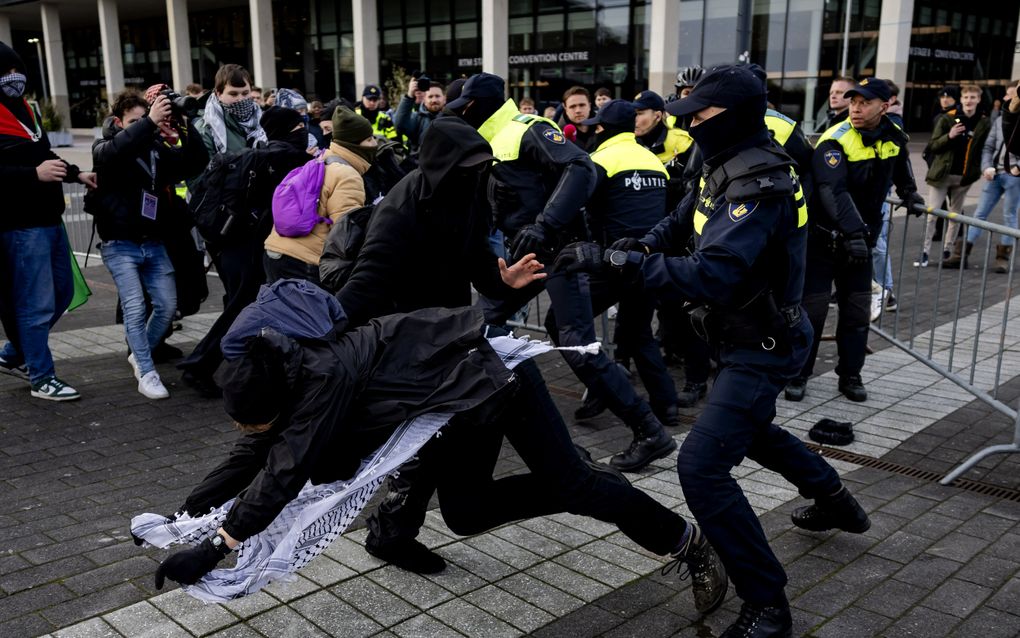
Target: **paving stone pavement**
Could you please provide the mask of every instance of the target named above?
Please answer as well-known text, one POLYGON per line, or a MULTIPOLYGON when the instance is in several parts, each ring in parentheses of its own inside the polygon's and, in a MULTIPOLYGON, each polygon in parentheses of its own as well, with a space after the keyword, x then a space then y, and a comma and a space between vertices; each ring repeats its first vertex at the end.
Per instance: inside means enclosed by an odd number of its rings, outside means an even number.
MULTIPOLYGON (((639 549, 611 525, 567 514, 511 524, 475 537, 454 538, 435 509, 428 514, 422 540, 445 556, 451 567, 435 577, 414 576, 381 564, 360 548, 365 531, 361 520, 290 583, 275 583, 258 594, 223 605, 203 605, 175 589, 161 594, 153 590, 152 573, 165 552, 135 548, 126 530, 129 517, 143 511, 172 512, 236 437, 217 403, 200 400, 180 385, 172 366, 159 366, 173 396, 166 402, 149 402, 135 392, 119 326, 111 326, 113 297, 103 268, 86 270, 96 294, 85 313, 66 317, 52 336, 59 369, 84 393, 80 403, 56 404, 30 399, 23 383, 0 377, 0 636, 459 636, 718 635, 736 616, 740 602, 731 595, 721 610, 703 621, 696 617, 686 582, 658 573, 664 561, 639 549)), ((735 471, 789 575, 796 636, 1016 636, 1020 628, 1020 503, 843 462, 833 463, 872 516, 875 525, 864 535, 806 533, 791 528, 788 513, 804 501, 779 477, 747 461, 735 471)), ((874 336, 864 377, 872 399, 854 405, 837 396, 832 368, 834 347, 826 343, 806 400, 801 405, 779 401, 777 420, 801 435, 820 416, 855 420, 859 440, 848 450, 940 473, 986 442, 1007 440, 1013 425, 874 336)), ((936 325, 933 348, 944 351, 950 341, 945 324, 955 312, 930 296, 937 270, 918 271, 923 293, 898 292, 904 313, 916 307, 918 326, 936 325)), ((624 447, 630 437, 612 416, 570 426, 574 439, 602 459, 624 447)), ((674 454, 634 477, 635 483, 665 505, 687 514, 676 479, 674 454)), ((577 406, 580 388, 558 356, 547 356, 540 364, 565 416, 577 406)), ((1020 392, 1019 324, 1014 320, 1007 329, 1002 398, 1014 405, 1020 392)), ((984 462, 971 476, 1015 488, 1017 457, 997 457, 984 462)), ((986 310, 978 372, 986 381, 999 335, 986 310)), ((174 341, 186 346, 197 340, 216 313, 187 318, 174 341)), ((966 271, 961 317, 976 310, 979 270, 966 271)), ((502 475, 525 469, 512 450, 505 449, 496 470, 502 475)), ((990 278, 990 294, 1006 295, 1006 278, 990 278)))

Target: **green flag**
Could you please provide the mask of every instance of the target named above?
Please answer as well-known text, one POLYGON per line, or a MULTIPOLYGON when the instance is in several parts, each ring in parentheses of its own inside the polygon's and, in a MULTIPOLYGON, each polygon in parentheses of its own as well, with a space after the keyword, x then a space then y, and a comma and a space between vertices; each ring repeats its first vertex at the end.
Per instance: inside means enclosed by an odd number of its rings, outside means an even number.
MULTIPOLYGON (((69 252, 74 290, 73 297, 67 311, 74 310, 87 302, 92 293, 78 265, 77 260, 73 252, 69 247, 69 252)), ((66 226, 62 225, 66 238, 66 226)))

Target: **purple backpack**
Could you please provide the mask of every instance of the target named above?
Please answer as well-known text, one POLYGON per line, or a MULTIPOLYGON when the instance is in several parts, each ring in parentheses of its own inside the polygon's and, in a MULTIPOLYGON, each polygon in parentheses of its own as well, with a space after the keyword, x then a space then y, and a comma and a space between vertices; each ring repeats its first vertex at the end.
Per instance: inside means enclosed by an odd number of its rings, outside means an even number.
POLYGON ((336 163, 349 164, 340 157, 331 156, 323 160, 318 157, 291 171, 287 175, 275 190, 272 199, 272 211, 275 231, 282 237, 301 237, 309 235, 319 223, 332 224, 330 217, 320 217, 318 213, 318 205, 324 178, 326 165, 336 163))

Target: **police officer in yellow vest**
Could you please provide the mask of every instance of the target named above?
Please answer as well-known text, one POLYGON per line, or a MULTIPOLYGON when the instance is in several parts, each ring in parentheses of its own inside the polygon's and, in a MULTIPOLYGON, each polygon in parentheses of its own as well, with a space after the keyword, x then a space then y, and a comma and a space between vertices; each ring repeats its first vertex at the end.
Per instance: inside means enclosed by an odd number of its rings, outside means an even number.
POLYGON ((377 108, 383 96, 380 88, 375 85, 367 85, 363 91, 361 103, 355 107, 354 111, 369 121, 375 134, 390 139, 399 139, 399 135, 391 118, 383 111, 377 108))
POLYGON ((807 378, 811 376, 834 282, 839 315, 836 331, 839 362, 836 368, 840 392, 853 401, 866 401, 867 395, 861 379, 870 322, 872 268, 871 251, 882 227, 882 205, 892 183, 912 214, 922 214, 925 203, 917 192, 906 145, 909 137, 886 117, 890 90, 885 81, 872 78, 861 82, 844 95, 851 99, 850 119, 831 127, 822 135, 814 152, 813 171, 815 186, 808 246, 808 266, 804 289, 803 305, 815 330, 813 347, 803 370, 786 388, 787 400, 800 401, 805 394, 807 378))
POLYGON ((647 90, 636 95, 633 105, 636 110, 635 131, 637 143, 653 152, 665 167, 670 177, 666 208, 667 213, 677 206, 685 193, 685 185, 683 181, 684 168, 694 147, 692 139, 686 130, 671 125, 668 120, 676 121, 675 115, 667 117, 665 110, 665 101, 655 91, 647 90))
MULTIPOLYGON (((475 127, 490 144, 498 161, 492 169, 489 188, 497 227, 510 239, 511 260, 532 252, 547 260, 564 244, 588 236, 580 210, 589 200, 596 182, 596 169, 588 155, 567 140, 554 123, 543 118, 521 114, 512 100, 505 100, 503 79, 487 72, 469 77, 459 98, 448 104, 448 109, 475 127)), ((647 402, 637 394, 622 370, 602 352, 594 355, 565 352, 564 357, 584 384, 606 399, 608 406, 634 433, 634 441, 626 451, 611 458, 611 465, 623 471, 635 471, 671 452, 676 446, 647 402)), ((594 342, 595 335, 591 296, 586 277, 555 275, 522 289, 523 295, 487 310, 487 321, 501 323, 525 302, 541 292, 543 285, 548 292, 558 326, 549 336, 560 345, 582 345, 594 342)))

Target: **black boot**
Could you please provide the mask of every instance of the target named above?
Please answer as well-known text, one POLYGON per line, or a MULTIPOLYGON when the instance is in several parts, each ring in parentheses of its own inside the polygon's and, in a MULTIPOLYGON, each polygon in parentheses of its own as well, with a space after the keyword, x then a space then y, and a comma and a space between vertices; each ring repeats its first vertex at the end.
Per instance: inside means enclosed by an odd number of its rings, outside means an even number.
POLYGON ((687 548, 671 555, 673 560, 662 569, 662 574, 667 575, 675 568, 680 574, 680 579, 684 580, 689 576, 692 582, 692 591, 697 612, 704 616, 715 610, 723 603, 728 587, 728 578, 724 567, 714 549, 694 523, 688 523, 692 536, 687 548), (680 572, 682 563, 687 563, 687 572, 680 572))
POLYGON ((665 430, 659 421, 652 412, 648 411, 642 418, 641 422, 632 428, 635 437, 627 450, 613 456, 610 461, 610 465, 621 471, 635 472, 641 469, 654 460, 665 457, 677 449, 677 444, 665 430))
POLYGON ((438 573, 444 570, 446 565, 445 560, 440 556, 415 539, 401 539, 380 544, 373 535, 369 534, 366 540, 365 549, 371 555, 404 570, 420 574, 431 574, 438 573))
POLYGON ((596 394, 589 389, 585 393, 583 402, 581 406, 575 410, 574 415, 575 420, 584 420, 591 419, 596 417, 606 410, 606 404, 596 394))
POLYGON ((839 391, 848 399, 855 402, 863 402, 867 400, 867 392, 864 386, 860 375, 854 375, 840 376, 838 386, 839 391))
POLYGON ((740 614, 736 622, 724 631, 720 638, 790 638, 792 634, 792 617, 788 606, 776 607, 767 607, 746 602, 742 604, 740 614))
POLYGON ((656 416, 663 425, 669 427, 680 427, 680 421, 678 409, 676 405, 671 405, 665 408, 653 409, 653 411, 656 416))
POLYGON ((678 393, 678 406, 686 408, 694 407, 700 399, 705 397, 707 392, 707 383, 697 383, 685 382, 684 386, 678 393))
POLYGON ((784 394, 787 401, 800 402, 804 397, 806 393, 806 387, 807 379, 803 377, 796 377, 787 384, 784 394))
POLYGON ((848 490, 844 486, 838 493, 832 496, 816 499, 814 504, 796 509, 791 515, 792 523, 798 527, 811 531, 826 531, 836 528, 853 533, 863 533, 871 527, 871 521, 867 514, 848 490))

